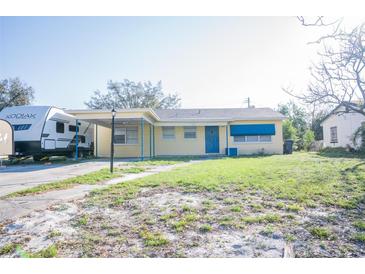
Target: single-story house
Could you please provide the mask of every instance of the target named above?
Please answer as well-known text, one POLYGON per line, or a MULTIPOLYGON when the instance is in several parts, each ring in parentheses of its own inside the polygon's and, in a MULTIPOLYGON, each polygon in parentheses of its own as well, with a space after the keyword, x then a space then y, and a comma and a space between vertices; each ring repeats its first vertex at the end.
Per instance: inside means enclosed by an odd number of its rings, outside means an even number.
POLYGON ((346 112, 344 106, 340 106, 335 109, 322 121, 321 125, 323 129, 323 147, 350 147, 357 148, 360 146, 361 142, 360 138, 356 140, 356 145, 354 144, 353 139, 354 134, 365 121, 365 116, 353 111, 346 112))
MULTIPOLYGON (((115 144, 114 149, 116 157, 144 157, 195 155, 225 155, 226 153, 239 155, 263 153, 268 154, 283 154, 282 120, 286 118, 281 114, 269 108, 227 108, 205 109, 147 109, 117 109, 115 117, 115 144)), ((111 148, 111 136, 112 114, 110 110, 68 110, 67 112, 80 119, 94 123, 94 154, 98 157, 109 157, 111 148)))

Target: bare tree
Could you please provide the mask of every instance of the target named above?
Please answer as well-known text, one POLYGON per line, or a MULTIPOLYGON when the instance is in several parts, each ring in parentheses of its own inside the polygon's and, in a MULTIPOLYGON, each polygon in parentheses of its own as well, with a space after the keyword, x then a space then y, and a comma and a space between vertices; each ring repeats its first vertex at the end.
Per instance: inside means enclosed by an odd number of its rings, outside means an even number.
POLYGON ((321 44, 322 50, 318 52, 320 61, 311 68, 311 80, 308 86, 307 91, 302 94, 297 94, 288 88, 283 90, 307 104, 313 104, 331 106, 334 108, 340 106, 344 106, 344 112, 353 111, 365 115, 365 23, 360 24, 350 31, 346 31, 342 24, 342 18, 331 22, 325 22, 324 17, 319 17, 312 23, 308 22, 302 17, 298 17, 299 21, 305 26, 317 26, 319 27, 332 26, 333 30, 328 34, 311 43, 317 43, 321 44))

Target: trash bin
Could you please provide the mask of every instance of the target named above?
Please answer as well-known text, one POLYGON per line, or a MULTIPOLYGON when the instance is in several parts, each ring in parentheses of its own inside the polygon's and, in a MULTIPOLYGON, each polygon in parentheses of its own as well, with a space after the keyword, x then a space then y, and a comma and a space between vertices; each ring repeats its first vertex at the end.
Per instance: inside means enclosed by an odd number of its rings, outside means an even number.
POLYGON ((231 147, 229 148, 225 148, 225 154, 228 156, 238 156, 238 149, 236 148, 231 147))
POLYGON ((292 154, 293 150, 293 142, 295 141, 291 140, 285 140, 284 142, 283 153, 286 154, 292 154))

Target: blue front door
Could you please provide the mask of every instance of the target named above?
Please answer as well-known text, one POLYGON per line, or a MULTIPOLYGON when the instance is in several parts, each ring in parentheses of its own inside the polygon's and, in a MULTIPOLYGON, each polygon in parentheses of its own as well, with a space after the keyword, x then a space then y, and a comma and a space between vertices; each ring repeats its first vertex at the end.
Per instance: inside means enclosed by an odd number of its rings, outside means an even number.
POLYGON ((218 126, 206 126, 205 129, 205 149, 206 153, 219 153, 219 130, 218 126))

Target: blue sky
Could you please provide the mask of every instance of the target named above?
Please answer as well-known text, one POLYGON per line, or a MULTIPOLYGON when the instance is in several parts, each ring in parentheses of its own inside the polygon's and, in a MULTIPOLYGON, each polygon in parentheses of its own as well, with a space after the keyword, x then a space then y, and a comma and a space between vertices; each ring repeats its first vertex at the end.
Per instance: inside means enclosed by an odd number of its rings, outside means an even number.
POLYGON ((289 97, 281 91, 281 87, 289 84, 300 90, 304 89, 308 78, 308 67, 316 49, 306 43, 315 36, 312 31, 302 27, 294 17, 0 17, 0 78, 17 77, 34 87, 36 99, 35 104, 52 105, 68 108, 85 108, 84 103, 96 88, 105 92, 107 80, 121 80, 126 78, 135 81, 151 80, 155 82, 161 79, 165 92, 178 93, 182 99, 182 107, 241 107, 243 99, 249 95, 254 105, 274 107, 279 103, 287 101, 289 97))

